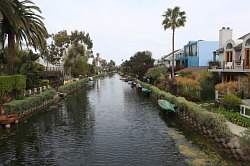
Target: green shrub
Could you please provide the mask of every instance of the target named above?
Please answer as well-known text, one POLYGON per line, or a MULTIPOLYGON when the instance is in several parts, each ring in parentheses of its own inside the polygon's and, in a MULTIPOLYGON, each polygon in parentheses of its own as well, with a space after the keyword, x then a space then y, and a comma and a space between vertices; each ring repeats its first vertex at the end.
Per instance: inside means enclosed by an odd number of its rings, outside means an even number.
POLYGON ((0 76, 0 98, 10 94, 11 93, 15 92, 16 96, 18 92, 20 93, 25 90, 26 86, 26 77, 22 75, 13 75, 9 76, 0 76))
POLYGON ((242 103, 241 99, 235 95, 233 94, 227 94, 229 95, 225 95, 222 100, 222 105, 223 103, 224 107, 230 110, 240 111, 239 110, 240 106, 242 103))
POLYGON ((73 90, 79 88, 85 84, 88 80, 86 77, 85 79, 81 79, 81 80, 69 83, 66 84, 59 87, 58 90, 59 91, 63 93, 68 93, 73 90))
POLYGON ((202 101, 213 100, 215 97, 215 83, 216 77, 212 73, 207 71, 204 71, 199 73, 199 77, 198 80, 200 83, 201 88, 200 95, 202 101))
POLYGON ((22 100, 14 100, 10 102, 3 105, 4 109, 7 115, 8 114, 19 114, 23 113, 28 110, 32 108, 40 105, 44 102, 51 99, 56 95, 56 91, 54 89, 50 89, 48 90, 43 92, 38 95, 25 98, 22 100))
MULTIPOLYGON (((80 79, 79 81, 75 81, 75 82, 68 83, 59 87, 58 90, 60 92, 64 93, 68 93, 73 90, 81 87, 85 85, 86 83, 87 81, 88 83, 88 78, 83 78, 85 79, 80 79)), ((100 78, 100 77, 104 77, 106 74, 107 73, 104 73, 94 76, 93 77, 94 80, 100 78)))
POLYGON ((41 80, 40 83, 41 86, 48 86, 50 82, 49 80, 41 80))
POLYGON ((164 66, 160 66, 158 67, 151 68, 147 71, 146 76, 150 78, 151 78, 154 84, 159 83, 160 80, 166 76, 168 72, 166 67, 164 66))

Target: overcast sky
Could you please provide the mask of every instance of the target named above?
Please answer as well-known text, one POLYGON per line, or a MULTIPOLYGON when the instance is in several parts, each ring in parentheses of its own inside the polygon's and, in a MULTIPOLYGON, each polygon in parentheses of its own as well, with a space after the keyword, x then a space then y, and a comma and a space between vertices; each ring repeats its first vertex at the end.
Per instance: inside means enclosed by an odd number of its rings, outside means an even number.
POLYGON ((176 39, 176 47, 181 48, 190 40, 218 40, 218 32, 221 27, 224 26, 233 28, 233 36, 236 38, 249 32, 250 1, 246 0, 206 0, 208 1, 200 0, 33 0, 42 10, 46 25, 50 33, 54 33, 65 29, 70 31, 75 30, 82 30, 90 33, 94 43, 94 52, 99 52, 102 56, 108 60, 113 59, 119 64, 122 59, 127 59, 138 51, 147 50, 152 51, 154 58, 158 58, 171 51, 171 31, 164 31, 162 25, 162 15, 167 8, 171 8, 175 6, 180 6, 182 10, 185 10, 187 14, 187 23, 185 27, 177 30, 176 39))

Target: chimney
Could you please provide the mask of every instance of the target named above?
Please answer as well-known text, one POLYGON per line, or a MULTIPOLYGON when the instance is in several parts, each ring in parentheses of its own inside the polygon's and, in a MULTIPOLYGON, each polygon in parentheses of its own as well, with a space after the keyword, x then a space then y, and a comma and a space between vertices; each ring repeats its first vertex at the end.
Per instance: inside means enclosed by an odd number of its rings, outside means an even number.
POLYGON ((219 32, 219 46, 220 48, 224 47, 224 46, 227 41, 232 39, 232 29, 229 27, 225 28, 227 27, 222 27, 222 28, 219 32))

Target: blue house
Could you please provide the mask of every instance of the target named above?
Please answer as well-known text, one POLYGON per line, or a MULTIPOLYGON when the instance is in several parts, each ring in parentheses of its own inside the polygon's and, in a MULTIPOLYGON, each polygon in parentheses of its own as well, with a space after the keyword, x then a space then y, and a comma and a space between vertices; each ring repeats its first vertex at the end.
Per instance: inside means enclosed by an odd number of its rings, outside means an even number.
POLYGON ((182 67, 198 67, 209 66, 208 62, 213 60, 213 51, 219 48, 219 42, 217 41, 206 41, 200 40, 198 41, 193 41, 187 42, 189 43, 184 46, 184 52, 183 56, 176 57, 176 61, 179 62, 183 62, 184 66, 182 67))

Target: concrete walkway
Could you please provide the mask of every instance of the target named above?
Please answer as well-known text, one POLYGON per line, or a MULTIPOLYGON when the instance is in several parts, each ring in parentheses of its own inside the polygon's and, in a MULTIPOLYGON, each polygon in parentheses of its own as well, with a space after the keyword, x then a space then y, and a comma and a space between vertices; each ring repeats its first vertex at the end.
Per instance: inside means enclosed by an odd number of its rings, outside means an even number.
POLYGON ((236 135, 240 137, 241 137, 243 132, 248 129, 243 127, 242 127, 232 123, 228 121, 226 123, 228 127, 234 135, 236 135))
POLYGON ((244 102, 242 103, 248 106, 250 106, 250 99, 245 99, 241 101, 244 102))

